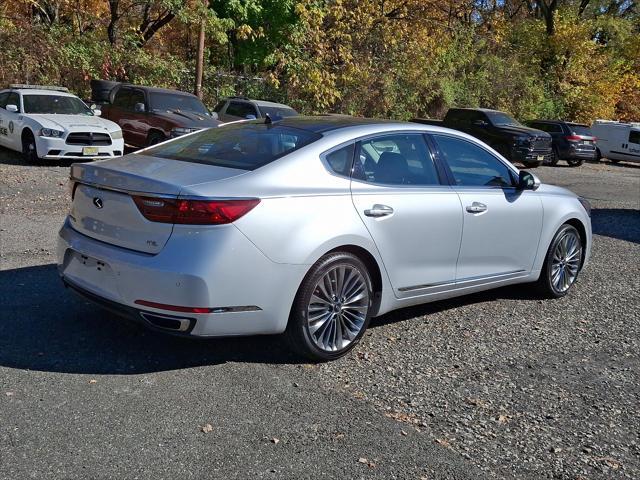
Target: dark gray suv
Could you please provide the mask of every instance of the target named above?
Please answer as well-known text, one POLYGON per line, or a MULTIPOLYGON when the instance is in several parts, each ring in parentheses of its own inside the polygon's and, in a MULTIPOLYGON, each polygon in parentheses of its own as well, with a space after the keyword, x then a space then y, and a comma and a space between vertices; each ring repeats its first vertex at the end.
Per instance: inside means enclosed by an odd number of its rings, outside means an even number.
POLYGON ((582 165, 586 159, 586 161, 596 160, 596 137, 594 137, 588 125, 555 120, 534 120, 525 123, 529 126, 549 133, 552 137, 552 141, 553 155, 550 162, 551 165, 556 165, 559 160, 565 160, 570 166, 575 167, 582 165))
POLYGON ((230 97, 220 101, 214 108, 214 112, 220 121, 227 122, 242 120, 263 118, 268 114, 272 120, 276 120, 284 118, 298 115, 298 112, 286 105, 268 101, 251 99, 244 97, 230 97))

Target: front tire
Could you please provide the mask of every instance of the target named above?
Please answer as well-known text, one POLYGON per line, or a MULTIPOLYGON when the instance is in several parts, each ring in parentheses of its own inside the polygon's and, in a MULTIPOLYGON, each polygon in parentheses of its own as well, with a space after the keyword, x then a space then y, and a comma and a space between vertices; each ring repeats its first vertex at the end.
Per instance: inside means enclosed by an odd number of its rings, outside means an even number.
POLYGON ((166 140, 165 136, 161 133, 156 131, 152 131, 148 136, 147 142, 147 146, 152 146, 162 142, 166 140))
POLYGON ((313 265, 303 281, 295 298, 285 335, 292 349, 302 356, 314 361, 326 361, 340 358, 350 351, 360 340, 369 324, 373 297, 373 292, 371 278, 367 268, 359 258, 349 252, 336 252, 325 255, 313 265))
POLYGON ((39 163, 39 159, 36 146, 35 138, 32 132, 27 130, 22 137, 22 152, 23 160, 28 164, 33 165, 39 163))
POLYGON ((542 270, 537 285, 540 292, 545 296, 551 298, 559 298, 565 296, 576 281, 582 265, 583 253, 583 246, 581 238, 576 228, 568 224, 564 224, 557 232, 548 250, 542 270))

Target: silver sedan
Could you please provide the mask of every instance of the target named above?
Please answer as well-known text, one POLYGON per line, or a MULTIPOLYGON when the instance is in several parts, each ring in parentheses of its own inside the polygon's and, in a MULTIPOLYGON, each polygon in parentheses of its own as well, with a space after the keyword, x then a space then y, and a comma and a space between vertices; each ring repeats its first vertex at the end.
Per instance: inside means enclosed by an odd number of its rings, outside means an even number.
POLYGON ((295 350, 314 360, 331 360, 346 354, 362 338, 371 318, 399 308, 518 283, 553 298, 565 296, 588 261, 591 241, 590 204, 565 189, 541 184, 533 174, 518 170, 490 147, 463 133, 433 126, 334 116, 243 122, 194 133, 121 158, 71 166, 72 200, 70 212, 58 236, 58 268, 65 285, 111 310, 162 331, 201 337, 284 333, 295 350))

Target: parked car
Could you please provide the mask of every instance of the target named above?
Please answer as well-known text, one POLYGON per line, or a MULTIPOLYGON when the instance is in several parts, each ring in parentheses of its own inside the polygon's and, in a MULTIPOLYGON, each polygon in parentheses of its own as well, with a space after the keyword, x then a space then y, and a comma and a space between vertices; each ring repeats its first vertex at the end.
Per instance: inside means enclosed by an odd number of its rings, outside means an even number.
POLYGON ((640 123, 627 123, 604 120, 596 120, 593 124, 591 128, 594 134, 597 138, 597 159, 606 158, 615 163, 622 161, 640 163, 640 123))
POLYGON ((596 138, 588 125, 554 120, 533 120, 525 123, 530 127, 547 132, 552 136, 552 142, 553 154, 549 164, 556 165, 559 160, 565 160, 570 166, 574 167, 582 165, 586 161, 591 161, 596 159, 596 138))
POLYGON ((272 120, 276 120, 284 118, 299 115, 294 109, 286 105, 278 103, 261 100, 250 99, 245 97, 236 96, 221 100, 214 108, 214 112, 221 121, 228 122, 249 119, 256 119, 263 118, 268 114, 272 120))
POLYGON ((371 317, 404 307, 507 285, 531 282, 549 297, 565 296, 588 261, 592 241, 589 202, 562 188, 542 184, 531 172, 519 171, 479 140, 460 132, 431 126, 347 117, 290 117, 279 121, 240 122, 182 137, 118 159, 72 166, 73 196, 71 210, 59 234, 57 252, 58 269, 65 284, 109 309, 162 331, 201 337, 285 333, 294 349, 314 360, 330 360, 344 355, 361 339, 371 317))
MULTIPOLYGON (((117 123, 122 129, 126 145, 136 148, 144 147, 156 144, 166 140, 199 130, 218 126, 221 122, 213 117, 199 98, 192 94, 175 90, 125 84, 117 84, 109 93, 110 103, 101 105, 103 116, 117 123)), ((104 89, 99 95, 102 100, 104 96, 104 89)))
POLYGON ((448 110, 443 121, 418 118, 411 120, 418 123, 442 126, 464 132, 481 140, 493 148, 508 160, 521 163, 527 167, 533 168, 551 160, 552 154, 551 136, 545 132, 524 126, 509 115, 503 112, 487 109, 453 108, 448 110))
POLYGON ((124 151, 122 131, 118 125, 108 120, 100 118, 101 112, 90 108, 81 100, 63 87, 14 84, 7 89, 0 90, 0 145, 22 153, 24 160, 28 163, 34 163, 40 160, 88 160, 120 156, 124 151))

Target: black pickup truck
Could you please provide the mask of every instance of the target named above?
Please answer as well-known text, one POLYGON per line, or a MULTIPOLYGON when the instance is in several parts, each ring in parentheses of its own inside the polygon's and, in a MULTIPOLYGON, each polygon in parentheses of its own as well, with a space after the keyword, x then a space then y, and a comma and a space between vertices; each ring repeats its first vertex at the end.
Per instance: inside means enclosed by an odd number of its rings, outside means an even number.
POLYGON ((464 132, 481 140, 493 148, 510 161, 521 163, 527 167, 536 167, 544 163, 549 163, 552 158, 552 138, 548 133, 524 126, 507 114, 496 110, 484 109, 453 108, 448 110, 444 120, 435 120, 418 118, 411 120, 418 123, 442 126, 464 132))

